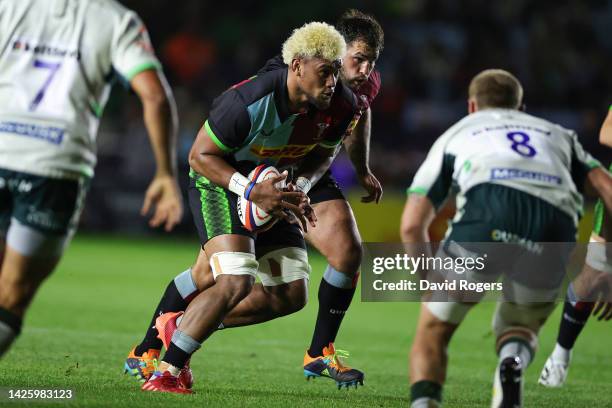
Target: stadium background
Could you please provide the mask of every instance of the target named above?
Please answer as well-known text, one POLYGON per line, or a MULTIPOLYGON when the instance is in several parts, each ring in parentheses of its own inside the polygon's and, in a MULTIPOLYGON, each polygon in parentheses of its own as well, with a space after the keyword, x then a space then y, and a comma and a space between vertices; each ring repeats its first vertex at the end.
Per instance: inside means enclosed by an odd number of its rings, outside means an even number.
MULTIPOLYGON (((373 107, 371 166, 386 188, 381 205, 362 205, 348 159, 340 157, 333 169, 351 198, 365 241, 397 241, 398 224, 407 186, 431 144, 442 131, 465 114, 465 93, 469 79, 482 68, 499 67, 514 71, 525 86, 527 110, 577 130, 584 146, 606 163, 610 152, 597 146, 597 132, 611 101, 612 36, 608 36, 612 15, 612 1, 456 1, 452 0, 374 1, 260 1, 123 1, 143 17, 177 98, 180 118, 179 160, 181 183, 186 185, 187 153, 214 97, 229 86, 251 75, 271 56, 277 53, 291 29, 313 19, 333 22, 349 6, 374 14, 385 28, 385 48, 376 68, 382 72, 383 88, 373 107)), ((130 347, 140 339, 152 310, 168 280, 187 267, 196 255, 197 239, 188 210, 179 229, 170 235, 149 230, 139 212, 145 187, 154 171, 137 97, 116 86, 105 112, 99 136, 99 161, 79 233, 56 272, 43 287, 28 316, 23 335, 1 364, 0 387, 75 388, 75 406, 126 406, 167 407, 187 403, 181 396, 139 393, 137 384, 121 375, 122 362, 130 347)), ((418 303, 360 303, 357 295, 341 329, 337 345, 353 352, 348 362, 366 371, 366 387, 355 392, 336 391, 330 382, 306 383, 301 376, 301 356, 309 341, 316 312, 316 289, 325 263, 320 257, 312 253, 311 301, 304 311, 271 323, 217 333, 193 360, 197 394, 189 399, 188 405, 221 406, 407 406, 408 393, 406 361, 418 312, 418 303)), ((563 390, 546 390, 536 384, 537 376, 554 343, 560 312, 559 307, 542 332, 541 349, 526 376, 526 400, 529 406, 612 406, 612 359, 609 348, 612 326, 592 321, 579 341, 568 384, 563 390)), ((453 339, 445 400, 448 407, 487 406, 495 361, 489 321, 494 306, 488 302, 476 308, 453 339)), ((590 216, 583 219, 583 237, 588 234, 590 216)))
MULTIPOLYGON (((597 145, 597 133, 609 106, 612 86, 612 37, 609 32, 612 16, 612 1, 537 1, 515 0, 507 2, 474 0, 332 1, 314 0, 299 4, 283 1, 146 1, 130 0, 123 3, 139 12, 145 22, 175 93, 180 115, 179 161, 182 185, 187 182, 187 155, 195 135, 205 120, 213 98, 231 85, 254 74, 268 58, 280 52, 280 46, 292 29, 310 20, 322 20, 333 23, 344 10, 353 7, 375 14, 385 30, 385 47, 376 66, 382 72, 382 88, 373 108, 371 167, 385 188, 385 197, 381 206, 362 206, 352 199, 364 239, 371 241, 398 240, 397 222, 403 203, 405 190, 432 143, 447 127, 466 114, 466 88, 472 76, 483 69, 493 67, 505 68, 516 74, 524 85, 528 111, 576 130, 585 148, 607 163, 611 152, 597 145)), ((105 113, 99 137, 99 162, 83 219, 82 230, 147 233, 146 222, 138 215, 142 193, 154 169, 137 98, 117 86, 105 113)), ((342 156, 334 163, 334 172, 346 191, 360 195, 349 160, 342 156)), ((195 234, 188 211, 179 231, 188 235, 195 234)))

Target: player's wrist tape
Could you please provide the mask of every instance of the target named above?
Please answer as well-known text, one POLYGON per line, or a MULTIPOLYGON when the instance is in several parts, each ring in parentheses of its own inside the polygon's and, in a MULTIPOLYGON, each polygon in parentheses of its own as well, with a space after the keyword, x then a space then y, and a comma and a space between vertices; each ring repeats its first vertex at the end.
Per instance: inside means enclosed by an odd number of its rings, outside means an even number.
POLYGON ((229 182, 228 189, 232 192, 236 194, 241 197, 246 197, 245 192, 247 188, 251 182, 249 179, 238 172, 235 172, 231 177, 229 182))
POLYGON ((248 186, 245 191, 244 196, 244 197, 246 200, 250 200, 250 195, 252 190, 256 183, 254 182, 250 182, 248 186))
POLYGON ((308 178, 304 177, 298 177, 295 183, 297 190, 298 190, 306 194, 308 193, 312 186, 311 182, 308 178))

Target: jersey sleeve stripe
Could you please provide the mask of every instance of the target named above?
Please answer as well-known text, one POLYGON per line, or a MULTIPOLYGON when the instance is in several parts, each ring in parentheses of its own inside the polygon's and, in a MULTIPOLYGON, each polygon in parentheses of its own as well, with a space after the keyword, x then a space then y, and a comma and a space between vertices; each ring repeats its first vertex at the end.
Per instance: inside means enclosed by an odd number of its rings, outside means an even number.
POLYGON ((337 141, 323 141, 319 143, 319 146, 326 148, 334 148, 338 146, 342 141, 342 138, 341 138, 337 141))
POLYGON ((208 135, 218 148, 219 147, 222 151, 227 152, 231 152, 235 150, 223 144, 214 132, 211 127, 208 120, 206 120, 204 125, 208 135))
POLYGON ((426 188, 420 187, 410 187, 406 190, 406 194, 417 194, 425 196, 427 196, 428 192, 426 188))
POLYGON ((587 162, 587 166, 591 169, 597 168, 599 167, 603 167, 601 163, 599 161, 595 160, 589 160, 591 161, 587 162))
POLYGON ((125 77, 128 81, 130 81, 138 74, 146 70, 151 69, 161 70, 161 66, 159 62, 153 61, 149 61, 151 62, 146 62, 139 65, 128 71, 125 77))

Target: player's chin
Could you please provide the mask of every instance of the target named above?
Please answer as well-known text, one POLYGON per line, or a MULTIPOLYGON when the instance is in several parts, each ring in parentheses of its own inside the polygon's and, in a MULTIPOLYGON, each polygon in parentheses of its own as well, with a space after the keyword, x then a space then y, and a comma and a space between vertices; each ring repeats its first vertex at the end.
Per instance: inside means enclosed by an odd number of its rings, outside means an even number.
POLYGON ((322 110, 328 109, 331 103, 331 97, 321 96, 314 103, 317 108, 317 109, 322 110))

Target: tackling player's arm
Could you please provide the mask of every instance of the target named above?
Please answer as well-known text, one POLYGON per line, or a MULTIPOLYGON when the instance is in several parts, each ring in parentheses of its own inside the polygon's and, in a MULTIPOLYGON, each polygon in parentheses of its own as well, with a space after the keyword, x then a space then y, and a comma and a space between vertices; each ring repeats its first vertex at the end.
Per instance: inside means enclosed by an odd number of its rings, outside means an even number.
MULTIPOLYGON (((417 193, 409 193, 401 219, 400 232, 402 243, 405 243, 405 253, 411 256, 416 257, 423 255, 427 257, 432 256, 433 252, 429 244, 430 240, 428 232, 430 226, 435 216, 436 212, 434 205, 427 196, 417 193)), ((418 271, 422 277, 427 277, 427 271, 423 268, 418 271)))
POLYGON ((612 147, 612 104, 610 107, 607 116, 602 125, 599 135, 599 141, 600 143, 609 147, 612 147))
POLYGON ((149 224, 154 227, 164 224, 168 232, 181 220, 183 207, 181 195, 176 180, 176 159, 175 148, 177 129, 177 121, 176 108, 171 91, 163 76, 160 64, 156 57, 145 26, 137 15, 130 11, 126 11, 114 27, 110 58, 113 69, 129 84, 139 97, 143 105, 143 116, 153 150, 157 168, 155 176, 147 190, 141 213, 146 214, 152 207, 154 211, 149 224))
POLYGON ((359 120, 354 130, 344 139, 344 145, 357 174, 359 182, 369 195, 361 198, 362 202, 366 203, 374 201, 378 203, 382 197, 383 191, 381 184, 371 171, 369 165, 369 157, 371 126, 371 109, 368 107, 359 120))
POLYGON ((582 192, 589 191, 589 186, 593 189, 597 196, 601 198, 608 212, 612 214, 612 176, 606 169, 602 167, 601 163, 583 149, 576 133, 572 132, 570 136, 572 146, 571 169, 572 177, 576 186, 582 192))
POLYGON ((608 213, 612 213, 612 175, 602 167, 599 166, 592 169, 588 172, 588 182, 593 188, 604 203, 608 213))
POLYGON ((175 102, 170 88, 162 73, 154 68, 137 73, 130 81, 130 85, 141 101, 143 106, 143 117, 154 155, 156 164, 156 173, 145 194, 145 199, 141 212, 144 216, 154 206, 154 213, 149 223, 153 228, 165 223, 165 230, 169 231, 181 220, 183 209, 182 198, 177 182, 176 145, 178 122, 175 102))
MULTIPOLYGON (((308 194, 311 187, 315 185, 330 167, 336 155, 338 147, 325 147, 318 145, 304 157, 300 165, 296 170, 294 179, 293 188, 308 194)), ((314 227, 317 220, 314 209, 310 205, 310 199, 307 197, 306 215, 312 226, 314 227)))
MULTIPOLYGON (((592 313, 593 316, 597 316, 599 320, 610 320, 612 317, 612 301, 611 297, 612 285, 612 276, 605 272, 598 271, 589 283, 591 293, 588 296, 598 299, 592 313)), ((588 172, 587 178, 588 182, 593 188, 602 200, 606 208, 607 214, 612 214, 612 175, 602 167, 597 167, 588 172)), ((609 244, 605 243, 606 247, 609 244)))
POLYGON ((436 212, 432 203, 428 197, 417 193, 410 193, 406 202, 401 220, 400 234, 403 243, 420 243, 429 242, 429 237, 428 230, 435 216, 436 212))
POLYGON ((437 211, 449 197, 453 178, 454 157, 446 152, 446 146, 451 133, 447 133, 439 138, 431 148, 425 160, 421 165, 416 174, 410 187, 407 191, 408 196, 402 217, 400 231, 402 242, 409 243, 420 243, 429 242, 428 230, 437 211))
POLYGON ((336 155, 337 148, 331 148, 318 145, 303 158, 300 166, 296 169, 295 176, 295 184, 298 190, 308 193, 311 187, 315 185, 330 167, 336 155))

